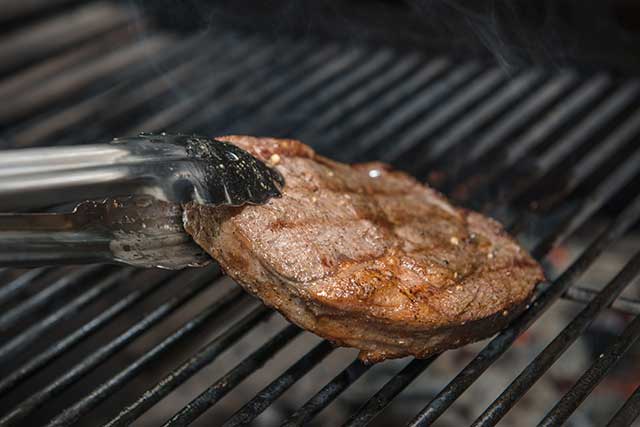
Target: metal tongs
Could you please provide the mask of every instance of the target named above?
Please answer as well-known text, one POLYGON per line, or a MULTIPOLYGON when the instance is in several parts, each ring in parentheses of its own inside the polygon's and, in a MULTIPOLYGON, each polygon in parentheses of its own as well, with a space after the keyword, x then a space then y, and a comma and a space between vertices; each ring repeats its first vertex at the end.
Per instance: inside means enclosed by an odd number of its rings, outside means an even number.
POLYGON ((213 139, 189 135, 141 134, 136 137, 118 139, 102 144, 0 151, 0 213, 0 232, 0 265, 9 266, 103 262, 117 262, 138 266, 176 269, 207 264, 211 259, 190 237, 183 228, 182 204, 192 202, 217 206, 228 205, 261 204, 279 195, 284 182, 282 176, 248 153, 231 144, 213 139))

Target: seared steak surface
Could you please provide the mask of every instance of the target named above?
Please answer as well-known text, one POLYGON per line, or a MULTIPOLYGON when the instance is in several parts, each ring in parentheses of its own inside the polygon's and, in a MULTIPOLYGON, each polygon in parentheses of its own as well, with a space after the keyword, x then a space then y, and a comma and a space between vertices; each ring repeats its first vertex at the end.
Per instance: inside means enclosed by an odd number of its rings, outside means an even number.
POLYGON ((184 206, 185 229, 238 283, 296 324, 339 345, 359 348, 361 359, 372 362, 410 355, 421 358, 489 336, 501 329, 529 303, 536 284, 544 279, 540 266, 496 222, 477 213, 454 207, 440 194, 403 173, 392 171, 385 165, 378 163, 347 165, 319 156, 309 147, 297 141, 243 136, 217 138, 232 143, 270 164, 282 174, 286 182, 282 197, 271 199, 266 205, 218 208, 192 204, 184 206))

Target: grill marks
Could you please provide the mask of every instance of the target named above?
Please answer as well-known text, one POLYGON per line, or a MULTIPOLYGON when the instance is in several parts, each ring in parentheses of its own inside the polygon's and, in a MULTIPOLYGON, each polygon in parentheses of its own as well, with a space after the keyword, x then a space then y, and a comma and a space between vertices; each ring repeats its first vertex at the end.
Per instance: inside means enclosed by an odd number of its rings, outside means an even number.
POLYGON ((380 163, 349 166, 315 155, 311 149, 296 141, 282 139, 282 152, 277 149, 280 140, 246 137, 225 137, 225 141, 233 143, 272 163, 286 179, 282 197, 271 199, 266 205, 227 209, 188 205, 185 210, 186 228, 198 243, 217 259, 228 274, 267 304, 279 310, 293 322, 338 344, 361 348, 361 359, 372 361, 407 355, 422 357, 493 334, 522 309, 531 295, 535 284, 543 278, 539 267, 502 229, 500 225, 476 213, 452 207, 443 196, 402 173, 391 171, 380 163))

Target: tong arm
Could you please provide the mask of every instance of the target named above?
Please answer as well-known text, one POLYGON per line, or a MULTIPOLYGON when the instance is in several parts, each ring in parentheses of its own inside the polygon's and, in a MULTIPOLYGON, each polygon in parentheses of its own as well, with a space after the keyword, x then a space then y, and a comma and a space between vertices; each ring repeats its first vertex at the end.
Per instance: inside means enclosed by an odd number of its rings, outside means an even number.
POLYGON ((191 239, 183 229, 181 203, 193 201, 204 204, 227 205, 260 204, 279 194, 284 182, 279 174, 254 157, 234 145, 213 139, 186 135, 142 134, 136 137, 117 139, 108 143, 79 146, 25 149, 0 152, 0 211, 8 212, 0 215, 0 264, 5 266, 116 261, 138 266, 176 268, 209 263, 210 259, 191 239), (80 203, 72 213, 33 213, 48 207, 83 200, 95 200, 80 203))
POLYGON ((156 200, 148 196, 137 196, 80 203, 72 213, 18 213, 0 214, 0 266, 28 266, 44 264, 78 264, 100 262, 117 262, 137 266, 176 269, 188 266, 201 266, 211 262, 210 257, 190 239, 182 227, 182 210, 180 205, 156 200))
POLYGON ((209 138, 184 135, 159 135, 143 134, 137 137, 116 139, 108 143, 79 146, 36 148, 4 151, 0 152, 0 210, 6 212, 27 210, 32 211, 48 206, 90 199, 146 194, 159 200, 180 203, 191 201, 206 204, 223 205, 241 205, 247 203, 265 203, 269 198, 280 195, 280 188, 284 183, 280 175, 244 151, 230 144, 209 138))

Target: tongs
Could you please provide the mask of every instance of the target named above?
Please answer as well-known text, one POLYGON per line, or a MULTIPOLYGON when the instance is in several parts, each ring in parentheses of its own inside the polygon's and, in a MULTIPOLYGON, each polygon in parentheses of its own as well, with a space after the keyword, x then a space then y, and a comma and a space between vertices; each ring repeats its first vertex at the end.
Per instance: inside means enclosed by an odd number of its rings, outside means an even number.
POLYGON ((189 266, 202 266, 211 261, 210 257, 194 243, 183 227, 183 204, 189 202, 219 206, 240 206, 246 204, 262 204, 279 195, 284 182, 282 176, 245 151, 229 143, 194 135, 170 135, 164 134, 147 134, 89 145, 24 149, 0 151, 0 213, 0 246, 0 265, 11 266, 104 262, 116 262, 138 266, 177 269, 189 266))

